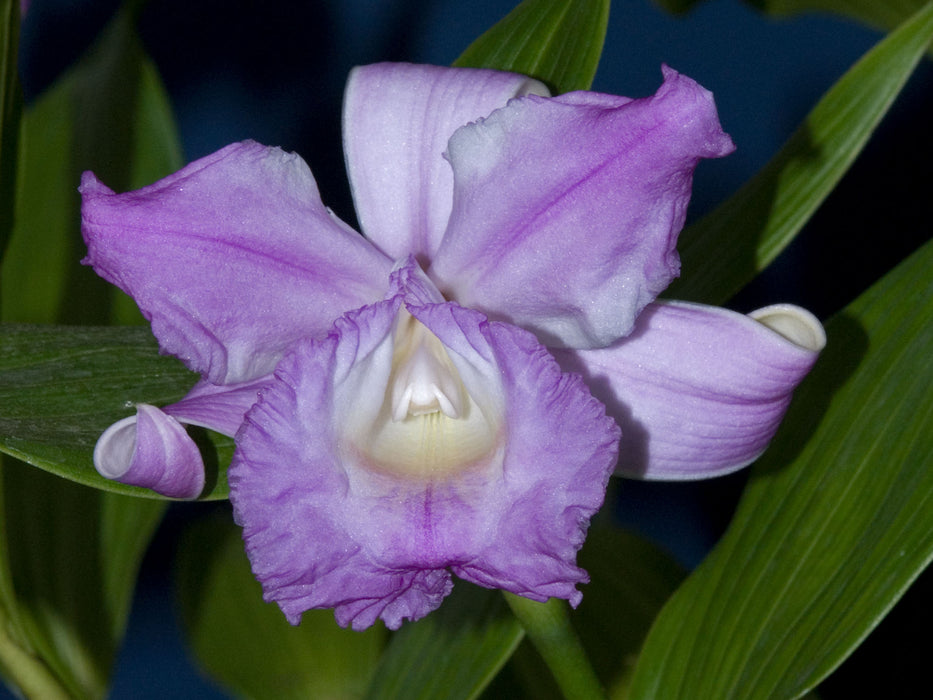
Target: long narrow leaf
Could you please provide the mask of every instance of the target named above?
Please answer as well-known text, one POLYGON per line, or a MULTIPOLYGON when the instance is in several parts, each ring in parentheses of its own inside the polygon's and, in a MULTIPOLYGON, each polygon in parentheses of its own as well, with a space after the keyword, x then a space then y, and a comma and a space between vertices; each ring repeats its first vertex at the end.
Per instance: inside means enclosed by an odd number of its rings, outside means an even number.
MULTIPOLYGON (((20 18, 18 0, 0 0, 0 264, 12 229, 15 197, 16 168, 21 102, 17 71, 17 54, 20 18)), ((0 498, 0 614, 4 614, 3 626, 9 635, 16 637, 18 627, 7 553, 7 548, 2 545, 6 541, 5 522, 2 510, 2 498, 0 498)), ((2 496, 2 474, 0 474, 0 496, 2 496)), ((10 645, 15 643, 11 638, 10 645)))
POLYGON ((20 114, 22 101, 17 71, 17 55, 20 18, 19 13, 19 0, 0 0, 0 261, 4 253, 12 229, 16 178, 16 164, 20 114))
POLYGON ((828 346, 815 371, 802 387, 775 442, 755 469, 730 529, 715 550, 670 601, 651 632, 637 670, 632 698, 795 698, 812 688, 838 666, 889 610, 933 557, 933 366, 933 279, 933 245, 931 241, 828 324, 828 346))
POLYGON ((49 666, 73 698, 102 698, 109 684, 110 670, 123 629, 142 553, 161 517, 165 505, 162 501, 134 499, 86 489, 8 459, 4 463, 4 491, 13 577, 20 613, 36 656, 49 666))
POLYGON ((93 169, 114 188, 121 191, 145 185, 179 168, 183 161, 166 95, 150 60, 145 56, 130 13, 124 10, 116 17, 90 52, 23 113, 17 220, 6 256, 0 281, 2 319, 7 322, 103 323, 142 320, 134 306, 117 290, 80 263, 86 252, 80 233, 80 200, 77 189, 82 170, 93 169))
POLYGON ((609 15, 610 0, 525 0, 519 6, 470 45, 455 62, 456 66, 478 67, 512 71, 531 76, 545 83, 556 93, 589 88, 594 78, 603 46, 609 15))
MULTIPOLYGON (((880 29, 889 30, 896 27, 922 7, 927 0, 744 0, 748 4, 765 13, 778 17, 808 12, 829 12, 853 18, 880 29)), ((661 6, 670 12, 679 13, 687 12, 706 0, 654 0, 661 6)))
POLYGON ((905 83, 933 37, 933 2, 928 5, 864 56, 826 94, 776 156, 759 173, 726 202, 682 234, 680 247, 684 276, 668 290, 671 297, 717 304, 726 301, 772 261, 793 239, 846 172, 905 83))
POLYGON ((476 697, 511 655, 523 637, 522 628, 510 613, 499 592, 482 589, 460 581, 439 610, 418 622, 406 625, 391 641, 366 694, 368 700, 384 700, 392 698, 400 700, 465 700, 476 697))
MULTIPOLYGON (((164 510, 165 501, 131 498, 77 485, 58 476, 98 484, 90 459, 95 437, 110 421, 131 412, 133 399, 131 371, 123 370, 123 400, 108 392, 108 377, 120 376, 123 356, 110 354, 111 368, 95 376, 94 363, 107 350, 102 338, 80 348, 81 330, 69 329, 47 344, 58 332, 52 327, 34 327, 35 334, 0 325, 0 426, 0 450, 51 469, 53 476, 4 455, 3 468, 4 551, 11 561, 10 611, 19 631, 10 652, 22 651, 35 667, 26 674, 20 662, 9 678, 31 697, 54 697, 63 687, 72 698, 99 698, 106 694, 111 666, 123 632, 141 557, 164 510)), ((177 140, 161 86, 135 35, 133 17, 124 9, 105 32, 95 49, 23 114, 18 167, 17 218, 2 266, 2 320, 38 322, 126 319, 132 316, 113 310, 114 292, 79 263, 84 254, 79 232, 77 183, 81 169, 90 167, 121 176, 110 180, 121 187, 155 179, 177 166, 177 140)), ((155 349, 142 330, 136 333, 152 357, 155 349)))

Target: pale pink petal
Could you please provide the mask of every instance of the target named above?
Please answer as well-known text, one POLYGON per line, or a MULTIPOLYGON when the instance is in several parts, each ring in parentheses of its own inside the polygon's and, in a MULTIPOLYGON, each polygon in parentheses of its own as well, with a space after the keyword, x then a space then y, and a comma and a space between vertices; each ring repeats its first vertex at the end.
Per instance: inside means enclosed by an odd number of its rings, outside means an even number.
POLYGON ((653 97, 636 100, 592 93, 573 93, 549 99, 532 96, 513 101, 484 120, 458 130, 450 140, 449 154, 454 174, 454 202, 449 227, 428 272, 448 298, 534 332, 546 345, 579 348, 604 347, 631 331, 638 312, 668 285, 680 269, 675 247, 689 201, 693 170, 701 158, 719 157, 733 151, 732 140, 721 130, 711 94, 693 81, 665 67, 665 82, 653 97))
POLYGON ((540 83, 521 75, 487 70, 457 69, 398 63, 382 63, 357 68, 349 75, 344 104, 344 149, 353 196, 363 232, 390 257, 397 259, 412 254, 423 260, 431 257, 439 244, 451 210, 453 182, 450 165, 443 157, 448 140, 457 128, 486 115, 505 104, 511 98, 528 93, 547 94, 546 88, 540 83))
POLYGON ((581 372, 594 392, 623 429, 618 472, 626 476, 662 480, 685 480, 706 478, 734 471, 756 459, 774 436, 795 388, 811 368, 826 340, 820 323, 806 311, 789 305, 768 307, 748 316, 723 309, 679 302, 651 304, 639 317, 634 333, 616 344, 600 350, 554 351, 564 370, 581 372))

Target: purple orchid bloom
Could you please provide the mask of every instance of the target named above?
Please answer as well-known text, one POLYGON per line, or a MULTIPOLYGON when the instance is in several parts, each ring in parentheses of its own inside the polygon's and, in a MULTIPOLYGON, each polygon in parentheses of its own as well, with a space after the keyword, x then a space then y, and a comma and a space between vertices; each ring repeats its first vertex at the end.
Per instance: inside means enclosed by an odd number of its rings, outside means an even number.
POLYGON ((539 600, 560 596, 577 605, 586 576, 574 561, 612 472, 653 479, 696 479, 736 470, 759 455, 773 435, 795 388, 825 342, 819 322, 795 306, 770 307, 749 317, 716 308, 653 301, 680 271, 675 244, 685 216, 695 164, 731 152, 709 92, 669 68, 656 95, 639 101, 585 91, 547 98, 544 86, 523 76, 492 71, 380 63, 352 71, 344 111, 345 153, 363 238, 324 208, 309 168, 297 156, 249 142, 231 145, 140 191, 116 195, 87 172, 81 185, 87 264, 135 298, 163 348, 203 377, 183 401, 161 409, 145 405, 104 432, 94 453, 101 474, 177 497, 196 497, 203 488, 203 464, 182 424, 199 424, 236 437, 237 450, 228 473, 234 510, 256 577, 294 625, 308 608, 334 608, 338 623, 362 630, 381 618, 390 629, 435 610, 452 587, 451 575, 539 600))

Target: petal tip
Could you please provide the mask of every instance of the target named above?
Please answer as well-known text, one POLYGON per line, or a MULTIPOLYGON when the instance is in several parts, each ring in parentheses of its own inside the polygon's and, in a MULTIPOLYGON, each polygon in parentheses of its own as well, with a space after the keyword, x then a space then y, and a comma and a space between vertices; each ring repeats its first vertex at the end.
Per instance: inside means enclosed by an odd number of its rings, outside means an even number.
POLYGON ((132 415, 118 421, 107 428, 97 441, 93 454, 93 462, 95 467, 100 474, 108 479, 119 480, 130 470, 136 442, 136 431, 137 415, 132 415))
POLYGON ((98 439, 93 455, 94 466, 102 476, 121 483, 150 489, 170 498, 192 499, 200 495, 205 485, 204 465, 198 448, 179 422, 156 407, 146 404, 137 404, 137 413, 112 424, 98 439))
POLYGON ((750 318, 767 327, 798 347, 813 353, 818 353, 825 347, 826 341, 825 331, 819 320, 810 312, 800 307, 790 304, 775 304, 754 311, 748 314, 750 318))
POLYGON ((92 171, 89 170, 82 173, 80 185, 78 189, 79 193, 84 196, 113 194, 113 191, 104 184, 92 171))
POLYGON ((705 129, 705 143, 697 144, 699 156, 706 158, 715 158, 727 156, 736 150, 735 144, 729 135, 722 129, 713 93, 693 79, 680 73, 666 64, 662 64, 662 74, 664 82, 654 97, 661 98, 677 95, 690 115, 689 123, 693 123, 700 134, 705 129))

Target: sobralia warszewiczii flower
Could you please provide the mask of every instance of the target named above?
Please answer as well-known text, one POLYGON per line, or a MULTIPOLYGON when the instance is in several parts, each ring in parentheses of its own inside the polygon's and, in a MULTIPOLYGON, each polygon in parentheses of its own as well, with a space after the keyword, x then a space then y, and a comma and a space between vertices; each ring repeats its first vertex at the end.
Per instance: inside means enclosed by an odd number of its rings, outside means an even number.
POLYGON ((586 574, 574 561, 612 472, 653 479, 695 479, 724 473, 753 461, 773 436, 791 395, 823 344, 822 328, 808 313, 790 306, 769 307, 748 317, 713 307, 653 301, 680 271, 675 242, 684 220, 695 165, 733 151, 708 91, 669 68, 655 96, 635 100, 587 91, 548 97, 544 86, 523 76, 493 71, 382 63, 353 70, 343 105, 344 147, 352 191, 364 238, 325 209, 308 166, 295 155, 249 142, 233 144, 142 190, 116 195, 87 172, 81 186, 88 265, 135 298, 164 351, 176 356, 203 378, 181 402, 161 409, 145 404, 101 435, 94 462, 103 475, 176 497, 197 497, 205 484, 201 456, 182 424, 205 426, 236 437, 236 452, 229 470, 230 496, 254 573, 293 624, 310 608, 334 608, 338 622, 361 630, 381 618, 390 629, 437 608, 452 588, 452 576, 540 600, 557 596, 578 604, 586 574))

